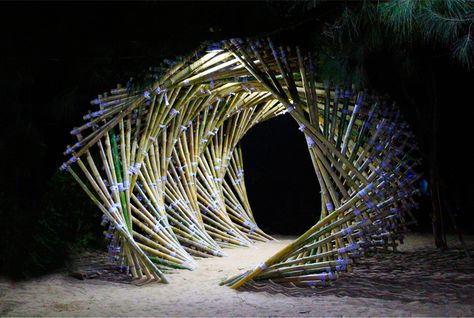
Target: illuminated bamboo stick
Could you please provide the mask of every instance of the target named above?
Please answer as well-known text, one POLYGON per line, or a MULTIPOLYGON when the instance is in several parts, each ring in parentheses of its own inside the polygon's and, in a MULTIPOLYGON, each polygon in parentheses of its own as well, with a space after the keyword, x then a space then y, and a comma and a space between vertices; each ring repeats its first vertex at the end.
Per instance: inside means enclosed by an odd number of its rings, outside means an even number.
POLYGON ((317 82, 312 56, 290 48, 277 47, 270 41, 245 41, 235 39, 207 49, 203 47, 172 67, 144 89, 116 88, 92 101, 99 109, 83 117, 87 122, 71 131, 79 140, 64 153, 72 156, 61 168, 69 171, 104 215, 104 223, 110 223, 106 235, 110 242, 109 250, 117 262, 141 284, 153 280, 167 282, 164 273, 174 269, 192 269, 197 265, 193 257, 224 256, 224 247, 249 246, 256 240, 265 241, 272 238, 257 227, 247 195, 244 179, 242 153, 239 143, 247 131, 260 122, 287 113, 296 121, 306 141, 321 190, 322 209, 319 221, 295 241, 254 269, 228 279, 225 283, 236 289, 251 280, 267 280, 300 286, 325 286, 351 268, 354 259, 372 253, 380 248, 396 248, 414 206, 415 183, 419 175, 414 172, 419 162, 414 155, 413 139, 394 104, 387 100, 355 89, 349 85, 317 82))

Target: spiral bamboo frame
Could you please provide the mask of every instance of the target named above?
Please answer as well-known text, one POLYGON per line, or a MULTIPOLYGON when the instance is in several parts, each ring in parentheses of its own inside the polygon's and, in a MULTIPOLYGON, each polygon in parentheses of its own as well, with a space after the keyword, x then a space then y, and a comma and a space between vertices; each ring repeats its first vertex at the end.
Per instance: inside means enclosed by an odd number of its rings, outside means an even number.
POLYGON ((353 259, 378 248, 395 248, 415 204, 412 197, 417 191, 413 184, 418 177, 414 171, 419 162, 414 156, 413 138, 395 105, 386 99, 363 92, 352 92, 350 87, 335 87, 317 82, 311 56, 289 48, 275 48, 271 41, 244 41, 236 39, 206 48, 202 48, 172 67, 156 81, 143 90, 118 87, 92 101, 99 109, 84 116, 85 124, 72 130, 78 141, 64 153, 73 156, 60 168, 70 173, 104 214, 104 224, 110 223, 105 235, 110 241, 109 250, 115 260, 133 277, 144 283, 153 280, 168 283, 166 273, 175 269, 195 269, 197 257, 225 256, 224 247, 251 246, 253 241, 264 241, 273 239, 257 226, 246 193, 242 156, 239 142, 249 129, 260 122, 287 113, 297 122, 305 138, 320 186, 323 203, 320 220, 298 239, 258 266, 223 282, 233 288, 238 288, 250 280, 270 280, 301 286, 322 286, 337 278, 340 272, 350 270, 353 259))

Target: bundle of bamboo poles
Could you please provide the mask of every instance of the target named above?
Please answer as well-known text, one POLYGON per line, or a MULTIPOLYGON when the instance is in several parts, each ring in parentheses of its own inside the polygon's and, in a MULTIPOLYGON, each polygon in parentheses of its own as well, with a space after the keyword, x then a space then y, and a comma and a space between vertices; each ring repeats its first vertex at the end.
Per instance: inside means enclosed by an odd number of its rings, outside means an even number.
POLYGON ((260 122, 287 113, 294 118, 307 141, 309 151, 321 189, 322 204, 320 220, 299 238, 256 268, 222 282, 236 289, 251 280, 272 280, 276 282, 307 286, 324 285, 337 278, 339 273, 350 269, 354 259, 371 253, 380 248, 396 247, 415 204, 412 197, 417 191, 414 184, 417 179, 413 140, 395 105, 386 99, 363 92, 354 92, 350 86, 332 86, 328 83, 318 82, 310 56, 289 48, 275 48, 271 41, 244 41, 235 39, 207 48, 203 47, 174 65, 145 89, 116 88, 92 101, 98 109, 84 116, 86 123, 70 131, 78 140, 64 152, 72 157, 60 167, 69 171, 102 212, 112 259, 140 283, 156 280, 167 283, 166 273, 175 269, 195 269, 197 257, 225 256, 224 247, 251 246, 253 242, 273 239, 257 226, 249 202, 245 186, 242 152, 239 143, 247 131, 260 122))

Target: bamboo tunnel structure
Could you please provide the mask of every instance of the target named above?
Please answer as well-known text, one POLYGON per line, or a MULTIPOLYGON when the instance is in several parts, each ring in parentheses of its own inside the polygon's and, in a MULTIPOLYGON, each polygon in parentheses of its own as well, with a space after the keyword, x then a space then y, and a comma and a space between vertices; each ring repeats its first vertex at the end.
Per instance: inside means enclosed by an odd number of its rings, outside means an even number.
POLYGON ((321 217, 306 233, 255 268, 226 279, 221 283, 236 289, 250 281, 272 280, 277 283, 299 286, 326 286, 343 272, 351 269, 356 259, 379 249, 395 248, 403 238, 403 231, 413 218, 411 210, 417 205, 415 201, 418 159, 413 138, 396 105, 387 98, 370 94, 366 91, 354 91, 350 85, 333 85, 318 78, 311 55, 302 53, 299 49, 274 46, 271 40, 247 40, 234 39, 198 49, 142 88, 118 87, 90 102, 97 109, 84 116, 85 123, 70 132, 78 140, 63 153, 70 157, 60 168, 70 173, 101 211, 110 253, 113 260, 139 283, 154 281, 168 283, 167 273, 180 269, 194 270, 197 258, 226 256, 224 248, 252 246, 253 242, 273 239, 257 226, 246 192, 242 151, 239 143, 248 130, 260 122, 286 114, 294 119, 307 143, 308 149, 321 190, 321 217))

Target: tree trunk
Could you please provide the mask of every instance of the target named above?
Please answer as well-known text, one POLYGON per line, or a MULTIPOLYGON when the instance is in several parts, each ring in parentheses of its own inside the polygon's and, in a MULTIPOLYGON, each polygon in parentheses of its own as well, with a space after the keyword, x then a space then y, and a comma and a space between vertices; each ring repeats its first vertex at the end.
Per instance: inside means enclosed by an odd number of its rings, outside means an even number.
POLYGON ((430 158, 431 204, 433 211, 431 221, 433 228, 433 234, 436 247, 440 249, 446 249, 448 248, 444 226, 443 217, 443 211, 441 205, 441 200, 439 190, 440 176, 438 168, 438 151, 439 117, 438 96, 436 78, 433 72, 433 63, 430 61, 428 69, 431 80, 430 95, 432 100, 431 105, 433 111, 430 141, 431 145, 430 158))
POLYGON ((430 182, 431 186, 430 189, 432 208, 432 225, 435 244, 438 249, 447 249, 447 244, 444 231, 444 227, 439 188, 438 152, 438 129, 439 125, 438 108, 438 104, 436 88, 436 82, 434 76, 431 71, 431 77, 432 115, 432 126, 430 159, 430 182))
POLYGON ((437 168, 433 166, 433 161, 430 171, 430 181, 431 186, 430 189, 432 208, 432 224, 433 234, 435 241, 436 247, 443 250, 447 248, 447 243, 445 239, 442 211, 441 207, 439 203, 440 202, 439 191, 439 182, 438 177, 437 168))

